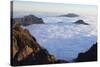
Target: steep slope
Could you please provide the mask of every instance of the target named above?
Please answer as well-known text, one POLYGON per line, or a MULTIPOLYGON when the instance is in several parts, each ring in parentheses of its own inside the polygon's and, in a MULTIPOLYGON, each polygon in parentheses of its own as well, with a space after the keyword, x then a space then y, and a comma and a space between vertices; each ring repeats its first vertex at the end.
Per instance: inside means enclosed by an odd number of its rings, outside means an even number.
POLYGON ((77 59, 75 59, 76 62, 80 62, 93 61, 97 61, 97 44, 98 43, 94 44, 93 45, 88 51, 84 53, 80 53, 77 59))
POLYGON ((62 63, 63 62, 64 63, 68 61, 62 60, 56 60, 54 56, 50 54, 49 53, 45 48, 41 47, 37 41, 36 41, 35 37, 31 36, 31 35, 28 30, 24 29, 20 26, 20 22, 17 22, 13 27, 12 32, 13 36, 12 34, 12 39, 11 54, 11 65, 15 66, 16 65, 28 65, 39 64, 43 64, 58 63, 62 63))

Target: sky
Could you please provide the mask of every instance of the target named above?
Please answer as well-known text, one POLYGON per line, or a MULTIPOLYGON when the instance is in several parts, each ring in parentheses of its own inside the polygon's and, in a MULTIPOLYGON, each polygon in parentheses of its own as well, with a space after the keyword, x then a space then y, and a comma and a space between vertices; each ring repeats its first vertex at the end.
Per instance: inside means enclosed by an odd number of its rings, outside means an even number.
POLYGON ((89 14, 87 13, 92 14, 97 13, 97 6, 95 5, 87 5, 73 4, 68 4, 58 3, 60 4, 56 3, 51 3, 39 2, 25 1, 13 1, 13 11, 16 12, 48 12, 61 13, 67 13, 72 12, 76 13, 74 12, 79 13, 85 13, 89 14))

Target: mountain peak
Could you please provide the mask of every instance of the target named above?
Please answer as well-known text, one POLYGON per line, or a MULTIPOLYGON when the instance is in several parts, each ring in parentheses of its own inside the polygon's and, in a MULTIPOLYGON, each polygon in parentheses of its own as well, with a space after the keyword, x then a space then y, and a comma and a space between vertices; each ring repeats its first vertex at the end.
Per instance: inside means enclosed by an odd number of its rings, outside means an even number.
POLYGON ((43 24, 44 23, 42 19, 43 18, 39 18, 34 15, 30 14, 30 15, 25 16, 21 18, 13 18, 13 23, 16 23, 18 21, 22 24, 20 25, 27 26, 33 24, 43 24))
POLYGON ((77 21, 73 23, 75 24, 81 24, 88 25, 90 24, 86 23, 82 20, 77 20, 77 21))
POLYGON ((79 15, 73 13, 69 13, 67 14, 58 16, 61 17, 79 17, 79 15))

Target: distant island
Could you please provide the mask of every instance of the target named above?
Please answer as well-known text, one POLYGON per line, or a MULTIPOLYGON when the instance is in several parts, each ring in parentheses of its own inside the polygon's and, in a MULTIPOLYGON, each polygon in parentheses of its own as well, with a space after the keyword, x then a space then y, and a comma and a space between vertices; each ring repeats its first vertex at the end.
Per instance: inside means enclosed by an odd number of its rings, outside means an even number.
POLYGON ((15 24, 16 22, 20 22, 22 24, 20 25, 27 26, 33 24, 43 24, 44 23, 42 19, 43 18, 39 18, 34 15, 29 15, 25 16, 21 18, 12 18, 12 23, 15 24))
POLYGON ((81 24, 88 25, 90 24, 86 23, 82 20, 77 20, 77 21, 73 23, 75 24, 81 24))
POLYGON ((68 14, 57 16, 60 17, 79 17, 79 15, 72 13, 68 13, 68 14))

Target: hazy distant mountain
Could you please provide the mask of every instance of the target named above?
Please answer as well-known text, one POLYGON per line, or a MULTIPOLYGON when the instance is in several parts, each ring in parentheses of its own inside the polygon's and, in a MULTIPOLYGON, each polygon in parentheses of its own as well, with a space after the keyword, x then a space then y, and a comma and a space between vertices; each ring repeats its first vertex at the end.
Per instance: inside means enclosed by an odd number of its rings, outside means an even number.
POLYGON ((81 24, 88 25, 90 24, 86 23, 82 20, 77 20, 77 21, 73 23, 75 24, 81 24))
POLYGON ((67 14, 58 16, 61 17, 79 17, 79 15, 73 13, 69 13, 67 14))
POLYGON ((44 23, 42 19, 43 18, 39 18, 33 15, 27 15, 29 16, 25 16, 21 18, 14 18, 13 20, 13 24, 16 22, 20 22, 22 24, 20 25, 26 26, 32 24, 43 24, 44 23))

